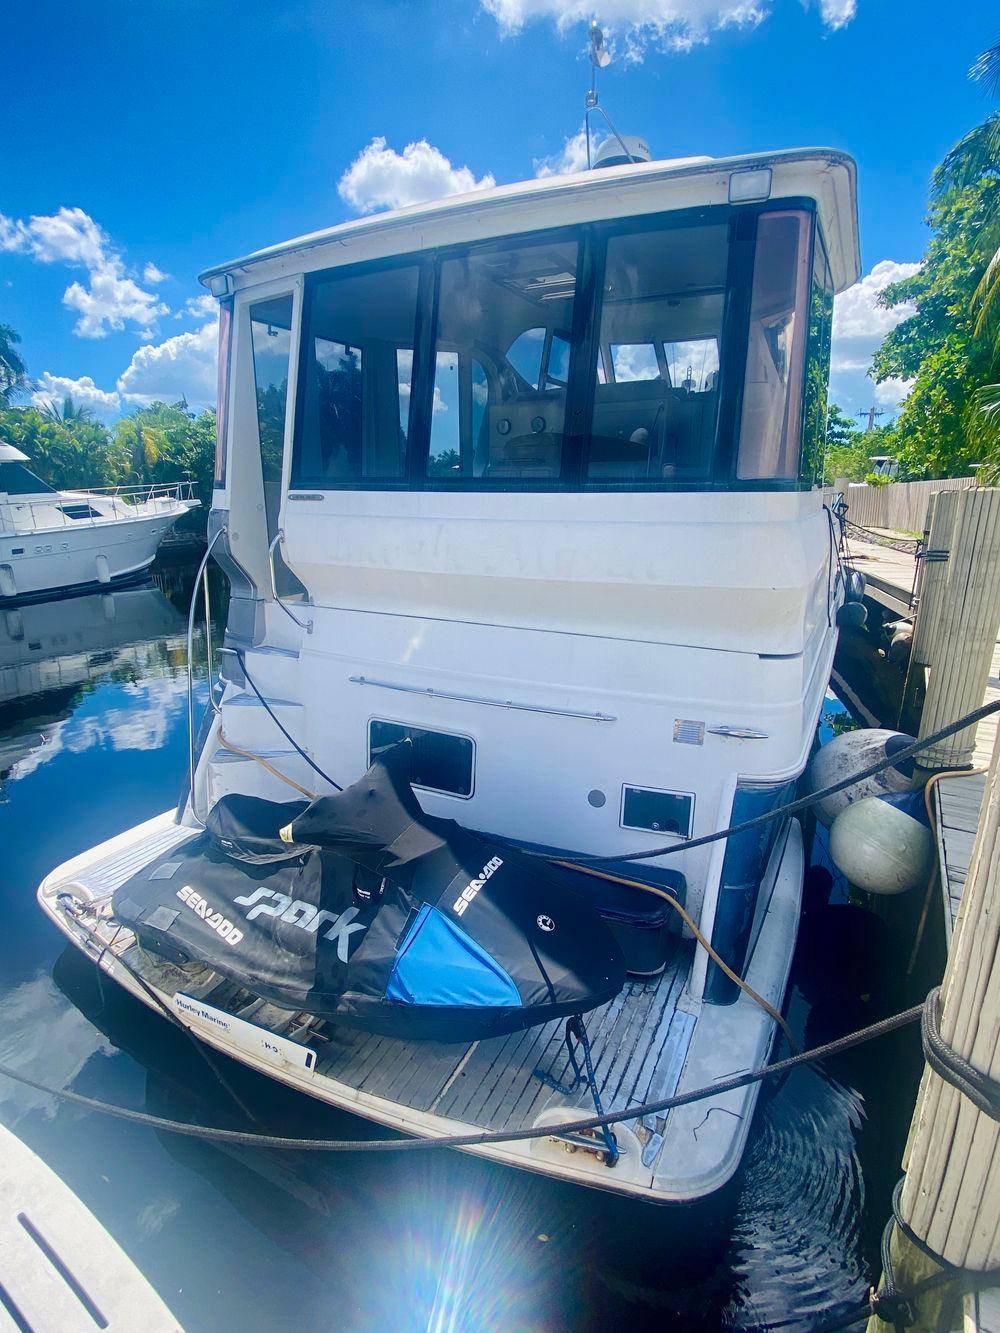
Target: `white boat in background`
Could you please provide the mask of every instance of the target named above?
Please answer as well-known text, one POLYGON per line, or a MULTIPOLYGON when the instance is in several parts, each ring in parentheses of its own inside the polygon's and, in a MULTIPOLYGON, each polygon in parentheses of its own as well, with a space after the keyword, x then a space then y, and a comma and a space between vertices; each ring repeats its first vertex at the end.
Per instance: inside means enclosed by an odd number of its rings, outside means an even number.
MULTIPOLYGON (((768 1059, 796 945, 804 869, 804 832, 795 818, 706 846, 687 843, 785 804, 809 759, 831 669, 845 584, 821 487, 833 296, 859 277, 855 163, 839 150, 800 149, 724 159, 642 160, 613 148, 596 170, 503 186, 341 225, 214 268, 203 278, 221 303, 219 445, 209 547, 232 584, 221 669, 224 686, 191 750, 190 788, 183 805, 55 869, 38 890, 42 908, 76 945, 145 1004, 154 996, 204 1041, 292 1087, 408 1134, 430 1136, 534 1126, 537 1139, 474 1148, 493 1160, 652 1201, 696 1200, 729 1181, 747 1143, 757 1084, 616 1128, 617 1159, 600 1139, 561 1138, 558 1125, 592 1109, 587 1086, 572 1087, 561 1021, 475 1041, 414 1041, 363 1031, 295 1002, 278 1005, 237 980, 238 943, 263 911, 285 931, 332 914, 266 889, 226 912, 197 895, 189 858, 211 810, 232 794, 283 802, 355 783, 393 741, 413 741, 413 786, 424 813, 564 861, 604 857, 607 919, 633 950, 622 990, 586 1017, 603 1107, 622 1110, 709 1084, 768 1059), (221 931, 213 958, 160 954, 115 917, 115 893, 147 873, 168 895, 153 921, 163 940, 198 913, 221 931), (664 908, 659 925, 614 902, 616 870, 683 899, 699 939, 664 908), (700 940, 741 979, 735 985, 700 940)), ((450 908, 452 935, 468 929, 494 886, 490 861, 450 908)), ((353 923, 342 957, 365 948, 365 928, 353 923)))
POLYGON ((181 516, 201 503, 194 497, 192 482, 60 491, 48 485, 25 466, 29 457, 13 445, 0 441, 0 603, 73 589, 106 585, 134 577, 151 564, 162 540, 181 516))

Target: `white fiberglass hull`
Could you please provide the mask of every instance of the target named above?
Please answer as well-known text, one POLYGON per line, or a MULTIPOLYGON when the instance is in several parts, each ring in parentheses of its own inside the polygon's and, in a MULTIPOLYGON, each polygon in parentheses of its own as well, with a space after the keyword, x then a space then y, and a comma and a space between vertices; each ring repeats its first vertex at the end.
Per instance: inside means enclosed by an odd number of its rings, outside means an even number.
POLYGON ((141 516, 0 535, 0 604, 22 598, 65 589, 105 585, 139 573, 152 563, 162 540, 189 506, 185 504, 173 504, 141 516))

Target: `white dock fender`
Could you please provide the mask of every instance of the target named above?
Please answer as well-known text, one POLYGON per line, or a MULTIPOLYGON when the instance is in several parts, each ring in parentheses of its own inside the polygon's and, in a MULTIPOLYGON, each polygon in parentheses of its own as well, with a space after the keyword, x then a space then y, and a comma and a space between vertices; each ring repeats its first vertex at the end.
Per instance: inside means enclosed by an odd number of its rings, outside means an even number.
POLYGON ((107 585, 110 581, 110 568, 107 556, 103 554, 98 554, 95 558, 95 562, 96 576, 99 583, 107 585))
POLYGON ((0 595, 11 597, 17 594, 16 582, 12 566, 8 563, 0 564, 0 595))

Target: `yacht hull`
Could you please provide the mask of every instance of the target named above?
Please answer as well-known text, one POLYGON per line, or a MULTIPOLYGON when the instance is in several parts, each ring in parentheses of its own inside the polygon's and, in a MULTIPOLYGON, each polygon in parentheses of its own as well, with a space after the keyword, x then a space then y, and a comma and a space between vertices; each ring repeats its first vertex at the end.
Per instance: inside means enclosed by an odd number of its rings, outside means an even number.
POLYGON ((137 577, 152 564, 161 542, 188 507, 177 505, 146 516, 11 534, 0 535, 0 606, 65 590, 105 586, 137 577))

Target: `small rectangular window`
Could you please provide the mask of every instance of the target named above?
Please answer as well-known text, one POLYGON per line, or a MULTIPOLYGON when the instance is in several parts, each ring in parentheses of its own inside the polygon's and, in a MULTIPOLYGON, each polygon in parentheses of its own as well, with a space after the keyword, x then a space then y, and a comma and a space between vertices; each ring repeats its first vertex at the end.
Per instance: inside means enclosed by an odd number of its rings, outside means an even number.
POLYGON ((626 786, 623 791, 621 823, 623 827, 680 835, 685 838, 690 836, 694 802, 693 795, 626 786))
POLYGON ((817 230, 815 239, 813 273, 810 296, 803 435, 799 474, 802 481, 811 486, 822 485, 825 462, 828 391, 830 370, 833 305, 833 284, 822 240, 817 230))
POLYGON ((374 762, 380 754, 408 738, 413 744, 412 784, 416 786, 465 798, 473 794, 475 743, 468 737, 424 729, 386 720, 372 719, 369 723, 369 762, 374 762))

